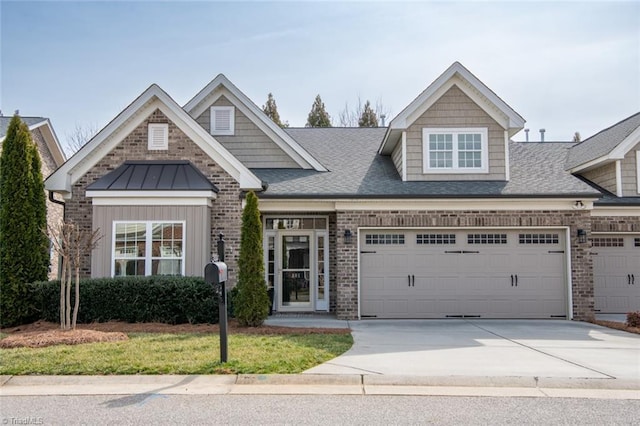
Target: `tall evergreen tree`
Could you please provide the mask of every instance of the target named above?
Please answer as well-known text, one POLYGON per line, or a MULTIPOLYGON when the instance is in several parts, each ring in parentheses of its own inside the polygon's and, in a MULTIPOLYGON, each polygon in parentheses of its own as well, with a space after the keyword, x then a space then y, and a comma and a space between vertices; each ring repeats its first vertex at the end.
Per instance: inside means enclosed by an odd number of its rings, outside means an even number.
POLYGON ((331 119, 325 108, 325 106, 321 99, 320 95, 318 94, 315 99, 310 112, 307 120, 306 127, 332 127, 331 123, 331 119))
POLYGON ((270 94, 269 92, 268 97, 266 104, 262 108, 266 115, 275 123, 282 128, 288 127, 288 123, 283 123, 280 118, 275 100, 271 92, 270 94))
POLYGON ((369 100, 367 100, 364 106, 364 108, 358 122, 359 127, 378 127, 378 120, 377 116, 375 112, 371 107, 369 100))
POLYGON ((31 270, 28 276, 32 277, 31 281, 43 281, 47 279, 50 262, 50 249, 47 231, 47 209, 41 159, 37 147, 35 143, 31 143, 31 193, 34 212, 34 216, 32 230, 33 233, 32 238, 34 249, 31 260, 31 270))
POLYGON ((39 157, 27 125, 16 114, 9 124, 0 159, 0 323, 4 326, 18 324, 30 313, 26 296, 27 292, 26 284, 34 281, 45 280, 47 275, 48 256, 44 261, 44 253, 48 253, 48 244, 43 232, 46 225, 46 205, 39 157))
POLYGON ((238 293, 234 299, 234 308, 236 316, 240 325, 255 327, 261 325, 268 316, 269 308, 269 300, 264 273, 262 238, 262 225, 258 208, 258 199, 254 192, 248 192, 246 199, 246 204, 243 210, 240 249, 238 266, 239 270, 237 289, 238 293))

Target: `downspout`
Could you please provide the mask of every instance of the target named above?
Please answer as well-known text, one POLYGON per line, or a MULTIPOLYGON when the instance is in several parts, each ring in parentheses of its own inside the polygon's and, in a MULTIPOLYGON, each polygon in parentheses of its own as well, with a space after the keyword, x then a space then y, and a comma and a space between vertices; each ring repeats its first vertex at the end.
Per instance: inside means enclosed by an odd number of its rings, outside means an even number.
MULTIPOLYGON (((53 191, 48 191, 48 199, 53 203, 64 206, 63 207, 63 221, 67 220, 66 219, 66 203, 62 201, 55 199, 53 191)), ((57 277, 60 278, 62 270, 63 264, 62 258, 58 253, 58 266, 57 277)))

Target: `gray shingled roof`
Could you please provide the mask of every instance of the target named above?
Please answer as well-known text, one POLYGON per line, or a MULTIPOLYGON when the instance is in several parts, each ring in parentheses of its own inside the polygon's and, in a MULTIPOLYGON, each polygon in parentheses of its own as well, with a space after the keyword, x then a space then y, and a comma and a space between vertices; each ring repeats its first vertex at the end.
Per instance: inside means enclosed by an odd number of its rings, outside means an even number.
POLYGON ((599 196, 598 192, 564 170, 567 152, 571 145, 566 143, 511 143, 511 178, 509 182, 493 181, 403 182, 389 157, 378 155, 377 150, 387 128, 301 128, 285 130, 299 143, 328 168, 329 172, 295 169, 252 169, 254 173, 268 184, 268 189, 259 196, 279 198, 345 198, 350 197, 367 198, 382 197, 393 198, 472 197, 525 197, 599 196))
POLYGON ((602 131, 574 146, 570 151, 567 161, 566 168, 571 169, 608 154, 614 149, 636 129, 640 126, 640 112, 639 112, 602 131))
MULTIPOLYGON (((0 116, 0 139, 5 138, 7 130, 10 122, 13 117, 11 116, 0 116)), ((46 120, 46 118, 42 117, 20 117, 22 121, 26 123, 28 127, 46 120)))
POLYGON ((190 191, 203 190, 218 192, 217 188, 189 161, 127 161, 119 167, 88 186, 87 190, 176 190, 190 191))

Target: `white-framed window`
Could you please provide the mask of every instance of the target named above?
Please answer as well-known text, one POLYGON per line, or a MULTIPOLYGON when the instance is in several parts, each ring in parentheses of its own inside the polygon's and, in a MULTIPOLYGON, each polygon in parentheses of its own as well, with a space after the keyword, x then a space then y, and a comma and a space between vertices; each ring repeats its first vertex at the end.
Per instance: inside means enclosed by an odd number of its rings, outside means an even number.
POLYGON ((184 275, 185 221, 114 221, 113 226, 112 263, 112 276, 123 276, 174 275, 184 275))
POLYGON ((168 123, 150 123, 148 126, 148 150, 168 150, 168 123))
POLYGON ((235 115, 233 106, 213 106, 210 108, 211 122, 211 135, 234 135, 235 115))
POLYGON ((487 128, 423 128, 423 173, 488 173, 488 133, 487 128))

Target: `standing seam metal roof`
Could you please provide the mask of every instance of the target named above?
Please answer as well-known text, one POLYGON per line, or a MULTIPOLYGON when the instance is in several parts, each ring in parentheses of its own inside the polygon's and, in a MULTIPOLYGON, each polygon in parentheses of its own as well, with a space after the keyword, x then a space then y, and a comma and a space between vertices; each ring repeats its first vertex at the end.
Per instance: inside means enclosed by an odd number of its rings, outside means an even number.
POLYGON ((178 190, 187 191, 206 190, 218 192, 217 187, 213 184, 189 161, 127 161, 120 166, 88 186, 86 190, 136 190, 140 191, 151 190, 159 190, 174 191, 178 190))

